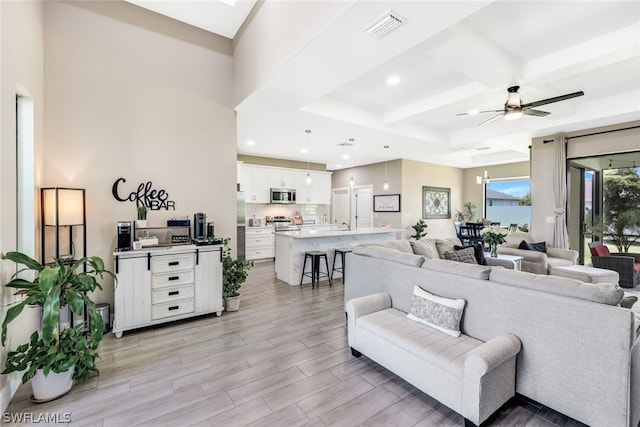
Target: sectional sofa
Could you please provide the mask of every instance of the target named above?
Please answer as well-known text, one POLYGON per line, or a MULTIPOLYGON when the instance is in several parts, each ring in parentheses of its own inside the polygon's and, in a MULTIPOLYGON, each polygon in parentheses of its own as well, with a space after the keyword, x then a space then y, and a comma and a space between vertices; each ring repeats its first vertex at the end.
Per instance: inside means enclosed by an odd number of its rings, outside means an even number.
MULTIPOLYGON (((624 294, 621 288, 612 284, 588 284, 572 279, 514 271, 498 267, 474 265, 430 258, 407 251, 405 243, 397 242, 383 248, 357 247, 346 259, 345 301, 374 294, 388 295, 392 307, 407 314, 410 310, 414 285, 438 296, 466 301, 460 325, 463 336, 486 343, 500 336, 515 336, 521 343, 522 347, 516 358, 515 391, 586 424, 593 426, 638 426, 640 419, 640 342, 638 338, 640 321, 634 311, 618 306, 624 294)), ((419 384, 431 381, 421 377, 421 372, 397 372, 393 364, 385 362, 383 353, 398 351, 393 345, 380 345, 384 338, 376 346, 364 345, 354 335, 360 320, 354 314, 348 321, 349 342, 355 349, 393 371, 420 388, 419 384)), ((430 389, 449 386, 434 379, 430 389)), ((399 328, 393 333, 404 334, 403 329, 399 328)))

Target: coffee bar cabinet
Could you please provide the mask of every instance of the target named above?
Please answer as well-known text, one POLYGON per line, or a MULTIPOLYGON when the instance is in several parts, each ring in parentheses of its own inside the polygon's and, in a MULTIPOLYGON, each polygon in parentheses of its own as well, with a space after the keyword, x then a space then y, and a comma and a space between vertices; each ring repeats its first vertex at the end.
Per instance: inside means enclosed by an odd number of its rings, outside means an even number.
POLYGON ((205 314, 214 313, 220 317, 222 310, 222 245, 202 246, 186 245, 184 246, 162 247, 122 252, 114 252, 114 267, 117 278, 114 291, 114 315, 113 332, 119 339, 124 331, 205 314))

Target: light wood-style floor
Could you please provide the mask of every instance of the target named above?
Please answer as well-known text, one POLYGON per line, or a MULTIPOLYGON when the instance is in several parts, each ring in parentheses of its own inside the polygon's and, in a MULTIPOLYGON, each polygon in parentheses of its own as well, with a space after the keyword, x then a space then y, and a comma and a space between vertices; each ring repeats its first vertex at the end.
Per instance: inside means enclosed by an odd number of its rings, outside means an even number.
MULTIPOLYGON (((21 386, 6 413, 58 414, 61 420, 67 412, 74 426, 124 426, 139 425, 162 426, 325 426, 446 426, 463 425, 462 417, 365 357, 353 358, 347 345, 342 282, 338 278, 331 289, 326 281, 318 288, 291 286, 275 279, 273 262, 256 264, 243 288, 240 311, 173 323, 164 326, 125 333, 121 340, 108 333, 101 345, 100 376, 75 386, 70 393, 50 403, 36 404, 29 402, 30 385, 21 386)), ((500 412, 489 424, 498 426, 576 426, 581 424, 536 403, 518 399, 508 408, 500 412)))

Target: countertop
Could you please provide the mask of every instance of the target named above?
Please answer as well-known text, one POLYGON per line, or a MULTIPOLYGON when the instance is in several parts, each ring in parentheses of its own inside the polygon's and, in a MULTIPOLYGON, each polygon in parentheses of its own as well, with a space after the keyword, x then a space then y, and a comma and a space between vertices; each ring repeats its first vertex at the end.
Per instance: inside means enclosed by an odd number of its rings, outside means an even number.
POLYGON ((296 239, 315 238, 361 235, 374 234, 378 234, 396 232, 401 232, 401 229, 383 228, 376 227, 374 228, 360 228, 348 230, 349 229, 327 230, 320 229, 316 230, 285 231, 277 232, 275 236, 282 237, 288 237, 296 239))
POLYGON ((149 253, 153 255, 160 255, 187 252, 195 252, 196 249, 205 250, 218 249, 222 247, 222 244, 212 245, 201 245, 190 244, 186 245, 162 246, 150 246, 139 249, 124 251, 114 251, 112 255, 125 258, 144 256, 149 253))

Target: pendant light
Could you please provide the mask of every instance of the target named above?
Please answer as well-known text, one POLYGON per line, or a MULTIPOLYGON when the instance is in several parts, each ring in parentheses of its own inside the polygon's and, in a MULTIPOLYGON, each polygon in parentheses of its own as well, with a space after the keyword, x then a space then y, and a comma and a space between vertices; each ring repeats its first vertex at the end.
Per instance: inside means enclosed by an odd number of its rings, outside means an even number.
POLYGON ((355 178, 351 177, 349 183, 349 184, 352 188, 355 184, 354 179, 355 178))
POLYGON ((311 131, 312 130, 308 129, 304 131, 306 132, 308 136, 307 141, 308 139, 307 148, 307 171, 306 180, 305 178, 306 185, 310 185, 312 181, 311 176, 310 178, 309 157, 309 149, 310 143, 309 145, 311 131))
MULTIPOLYGON (((389 185, 388 180, 387 169, 388 157, 385 153, 385 180, 383 185, 383 189, 386 191, 390 190, 389 189, 389 185)), ((389 147, 390 146, 386 145, 384 147, 386 151, 389 147)))
POLYGON ((476 178, 476 183, 480 185, 481 183, 482 185, 482 178, 480 174, 480 172, 478 172, 476 178))

